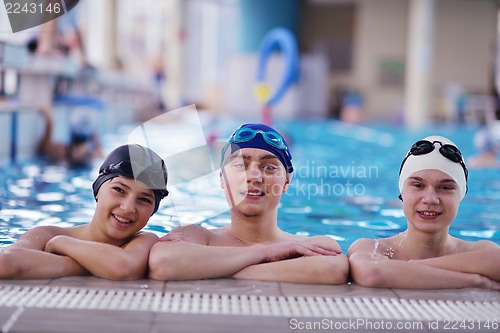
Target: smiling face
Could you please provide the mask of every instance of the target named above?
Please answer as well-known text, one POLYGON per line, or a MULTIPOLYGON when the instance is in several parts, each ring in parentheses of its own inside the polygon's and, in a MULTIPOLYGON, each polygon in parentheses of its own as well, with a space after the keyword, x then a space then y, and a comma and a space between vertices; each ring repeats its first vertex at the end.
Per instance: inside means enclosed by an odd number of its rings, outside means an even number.
POLYGON ((403 205, 403 209, 408 221, 408 227, 417 229, 424 232, 431 233, 442 231, 447 233, 450 225, 457 215, 461 197, 460 190, 456 182, 447 174, 441 171, 432 169, 427 169, 413 173, 406 180, 402 189, 403 205))
POLYGON ((155 199, 153 191, 145 187, 145 185, 132 179, 119 176, 105 182, 100 188, 97 194, 97 208, 92 222, 97 225, 103 236, 111 241, 118 241, 125 240, 134 235, 146 225, 155 207, 155 199))
POLYGON ((268 212, 276 212, 280 200, 282 195, 287 189, 289 184, 287 174, 283 165, 276 156, 265 150, 253 148, 243 148, 234 153, 223 168, 221 180, 221 186, 225 191, 226 198, 231 207, 232 211, 236 211, 247 217, 251 217, 260 216, 268 212))

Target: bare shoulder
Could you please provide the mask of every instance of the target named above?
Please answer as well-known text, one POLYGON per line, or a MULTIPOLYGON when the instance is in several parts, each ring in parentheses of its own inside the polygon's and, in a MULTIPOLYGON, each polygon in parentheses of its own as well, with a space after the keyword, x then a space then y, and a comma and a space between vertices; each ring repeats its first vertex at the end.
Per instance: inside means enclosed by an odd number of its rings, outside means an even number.
POLYGON ((326 247, 338 250, 341 250, 340 246, 336 240, 331 237, 323 235, 311 236, 305 236, 295 235, 288 233, 284 232, 283 240, 287 241, 308 243, 313 244, 317 246, 326 247))
POLYGON ((348 250, 347 256, 351 255, 358 252, 362 252, 379 253, 381 249, 390 248, 390 238, 382 239, 360 238, 352 243, 348 250))
POLYGON ((327 246, 339 246, 337 241, 332 238, 328 236, 313 236, 309 237, 304 237, 304 242, 319 244, 327 246))
POLYGON ((37 226, 27 231, 19 237, 19 238, 11 247, 17 247, 37 249, 43 250, 47 242, 52 238, 59 235, 68 235, 70 232, 70 228, 65 228, 54 226, 37 226))
POLYGON ((166 235, 160 238, 160 241, 181 241, 195 243, 204 245, 208 245, 209 241, 213 235, 213 231, 209 230, 198 225, 189 225, 175 228, 166 235))
POLYGON ((66 235, 70 234, 70 228, 65 228, 54 226, 38 226, 29 230, 20 237, 20 239, 23 238, 28 237, 39 236, 37 237, 43 236, 48 238, 52 238, 59 235, 66 235))
POLYGON ((466 251, 472 251, 490 249, 496 249, 500 250, 500 246, 494 242, 486 240, 479 240, 481 241, 474 242, 470 242, 462 241, 465 242, 464 246, 466 251))
POLYGON ((159 238, 157 235, 151 232, 143 231, 139 231, 130 241, 123 245, 121 247, 125 249, 129 248, 134 250, 137 248, 145 248, 149 249, 150 248, 157 242, 158 242, 159 238))
POLYGON ((156 241, 160 238, 157 235, 151 232, 143 231, 139 231, 134 238, 135 239, 140 239, 146 241, 156 241))

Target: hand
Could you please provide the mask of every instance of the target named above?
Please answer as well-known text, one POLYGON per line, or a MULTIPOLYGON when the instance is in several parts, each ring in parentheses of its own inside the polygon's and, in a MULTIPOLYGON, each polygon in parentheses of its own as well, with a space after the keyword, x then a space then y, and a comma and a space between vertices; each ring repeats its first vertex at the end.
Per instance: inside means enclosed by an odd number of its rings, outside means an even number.
POLYGON ((479 278, 480 282, 479 287, 482 288, 487 289, 500 290, 500 282, 493 280, 485 276, 484 276, 477 274, 477 275, 479 278))
POLYGON ((60 254, 57 249, 57 245, 62 241, 63 241, 66 236, 63 235, 59 235, 52 238, 47 242, 43 251, 55 254, 60 254))
POLYGON ((257 245, 257 247, 261 247, 261 250, 264 251, 264 262, 271 262, 294 258, 305 256, 314 256, 323 255, 334 256, 342 252, 338 250, 327 246, 322 245, 304 242, 285 242, 281 243, 266 245, 257 245))
POLYGON ((159 240, 159 242, 193 242, 193 239, 184 233, 180 232, 171 232, 166 235, 161 237, 159 240))

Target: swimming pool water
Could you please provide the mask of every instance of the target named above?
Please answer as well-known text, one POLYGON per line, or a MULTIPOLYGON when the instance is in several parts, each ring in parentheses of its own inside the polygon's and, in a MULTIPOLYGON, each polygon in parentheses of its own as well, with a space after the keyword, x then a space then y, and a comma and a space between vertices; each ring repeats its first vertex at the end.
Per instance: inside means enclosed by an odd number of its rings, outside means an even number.
MULTIPOLYGON (((288 232, 305 235, 328 235, 336 239, 345 252, 354 240, 363 237, 375 238, 390 236, 405 230, 406 225, 398 195, 398 174, 400 163, 412 143, 430 134, 446 135, 459 146, 466 158, 476 153, 473 144, 474 128, 435 127, 413 133, 393 125, 351 125, 334 121, 317 121, 276 122, 275 127, 284 131, 290 142, 295 172, 288 192, 284 195, 279 212, 279 226, 288 232)), ((47 165, 40 160, 34 160, 15 165, 8 165, 1 168, 0 179, 0 247, 10 244, 21 234, 33 226, 42 225, 71 226, 89 222, 94 212, 95 203, 92 194, 91 185, 97 174, 98 160, 91 169, 73 170, 60 166, 47 165)), ((146 228, 162 236, 183 221, 195 222, 209 228, 220 227, 230 222, 222 190, 211 183, 202 181, 182 183, 161 205, 159 212, 152 217, 146 228)), ((471 241, 486 239, 500 243, 500 176, 500 170, 496 169, 469 170, 469 190, 460 207, 460 211, 450 230, 452 235, 471 241)), ((127 142, 129 127, 103 137, 105 150, 109 151, 119 145, 127 142)), ((183 141, 187 132, 179 125, 167 135, 166 145, 183 141)), ((241 122, 216 123, 219 136, 227 137, 241 122)), ((169 170, 169 175, 173 174, 176 170, 169 170)))

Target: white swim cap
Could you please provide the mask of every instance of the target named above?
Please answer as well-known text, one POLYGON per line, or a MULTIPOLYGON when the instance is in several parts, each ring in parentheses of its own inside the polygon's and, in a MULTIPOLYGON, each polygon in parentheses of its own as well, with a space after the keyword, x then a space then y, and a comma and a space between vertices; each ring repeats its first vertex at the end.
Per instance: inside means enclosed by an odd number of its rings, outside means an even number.
POLYGON ((440 152, 440 148, 444 145, 448 144, 457 147, 453 142, 446 138, 441 136, 430 136, 423 139, 434 144, 434 149, 428 153, 424 153, 416 155, 410 151, 403 162, 400 172, 399 179, 399 189, 401 194, 403 185, 407 178, 417 171, 429 169, 435 169, 443 172, 450 176, 457 184, 460 190, 462 200, 467 191, 467 180, 465 164, 461 155, 460 156, 460 162, 455 162, 446 157, 440 152))

